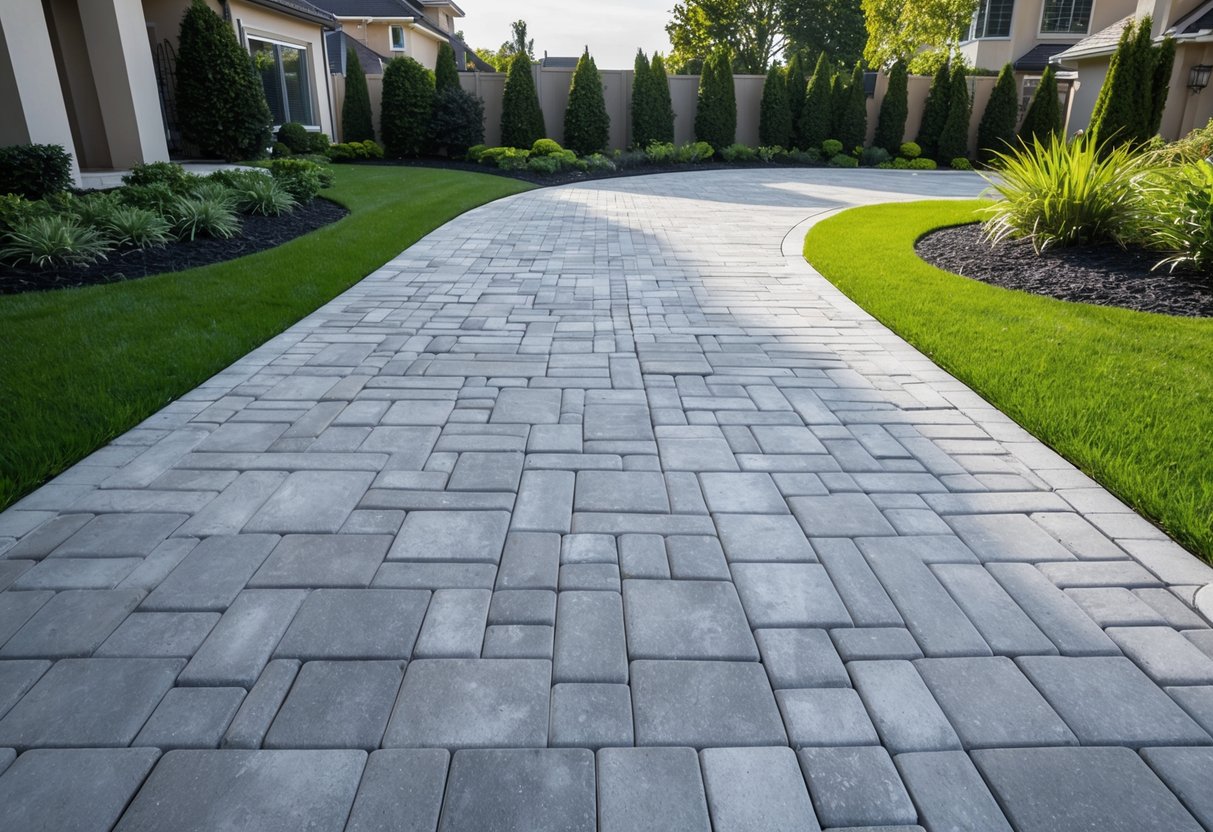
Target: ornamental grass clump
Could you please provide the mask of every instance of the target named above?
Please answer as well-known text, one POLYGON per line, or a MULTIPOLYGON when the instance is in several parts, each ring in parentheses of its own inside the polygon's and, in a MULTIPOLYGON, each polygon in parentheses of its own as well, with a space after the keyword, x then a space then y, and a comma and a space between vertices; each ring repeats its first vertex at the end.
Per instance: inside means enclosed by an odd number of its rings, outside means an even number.
POLYGON ((240 229, 240 220, 228 202, 191 197, 178 197, 170 208, 167 217, 177 238, 184 240, 193 240, 199 237, 209 237, 223 239, 232 238, 240 229))
POLYGON ((168 222, 155 212, 147 209, 120 206, 113 209, 99 224, 100 231, 116 246, 127 246, 140 249, 164 245, 173 240, 172 231, 168 222))
POLYGON ((1157 264, 1156 268, 1166 266, 1173 271, 1178 268, 1189 268, 1205 271, 1213 269, 1213 164, 1202 160, 1182 167, 1162 169, 1145 178, 1141 196, 1143 202, 1142 221, 1142 236, 1146 245, 1172 253, 1157 264))
POLYGON ((83 225, 74 216, 66 215, 34 217, 9 230, 7 244, 0 252, 0 260, 43 268, 58 266, 85 265, 104 258, 111 245, 104 235, 96 229, 83 225))

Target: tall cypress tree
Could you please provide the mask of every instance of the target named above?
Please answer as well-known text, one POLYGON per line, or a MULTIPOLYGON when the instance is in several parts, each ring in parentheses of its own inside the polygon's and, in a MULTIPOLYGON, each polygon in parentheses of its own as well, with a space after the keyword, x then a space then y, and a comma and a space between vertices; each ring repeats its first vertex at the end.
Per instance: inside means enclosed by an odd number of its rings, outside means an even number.
POLYGON ((638 49, 634 64, 634 72, 632 86, 631 119, 632 125, 632 146, 643 149, 653 141, 656 106, 652 73, 649 59, 642 49, 638 49))
POLYGON ((610 123, 605 105, 602 80, 594 60, 587 50, 579 60, 571 81, 570 93, 564 121, 564 134, 565 146, 582 156, 604 151, 608 143, 610 123))
POLYGON ((501 142, 503 146, 529 149, 536 140, 545 137, 546 129, 532 74, 531 61, 526 53, 518 53, 511 60, 503 94, 501 125, 501 142))
POLYGON ((832 73, 830 88, 830 125, 828 133, 828 138, 838 139, 849 94, 849 79, 836 71, 832 73))
POLYGON ((449 43, 444 42, 439 46, 435 69, 435 82, 436 92, 440 93, 447 89, 454 88, 460 88, 460 85, 454 50, 449 43))
POLYGON ((783 71, 773 66, 768 72, 764 85, 761 103, 759 132, 761 145, 768 146, 790 147, 791 139, 792 116, 787 97, 787 89, 783 71))
POLYGON ((1150 93, 1151 97, 1149 115, 1142 141, 1146 141, 1158 134, 1166 104, 1176 53, 1176 43, 1172 37, 1167 36, 1160 45, 1153 50, 1154 69, 1150 93))
POLYGON ((1131 20, 1122 33, 1117 49, 1110 61, 1109 70, 1096 102, 1089 130, 1099 141, 1111 144, 1144 143, 1156 134, 1164 110, 1175 53, 1175 44, 1169 37, 1156 47, 1151 41, 1152 19, 1147 15, 1135 24, 1131 20))
POLYGON ((854 148, 862 146, 866 138, 867 124, 867 98, 864 87, 864 75, 862 66, 858 61, 854 66, 850 80, 846 87, 846 93, 838 127, 836 132, 838 140, 843 143, 844 152, 851 152, 854 148))
POLYGON ((807 85, 806 98, 798 128, 799 141, 803 144, 801 149, 820 149, 822 142, 831 137, 829 133, 831 126, 831 88, 832 70, 826 57, 823 53, 819 58, 812 76, 807 85))
POLYGON ((784 74, 785 87, 791 126, 788 147, 799 146, 799 124, 805 105, 807 80, 805 76, 803 59, 799 53, 793 55, 784 74))
POLYGON ((372 111, 366 78, 355 50, 352 46, 348 49, 345 80, 345 96, 342 107, 342 140, 346 142, 360 142, 374 139, 372 111))
POLYGON ((719 150, 734 143, 736 131, 736 105, 732 67, 728 52, 721 48, 714 51, 705 62, 700 80, 695 126, 697 140, 706 142, 719 150))
POLYGON ((1045 70, 1029 104, 1020 131, 1020 138, 1027 144, 1031 146, 1036 139, 1046 146, 1050 141, 1050 136, 1061 134, 1062 122, 1058 89, 1054 68, 1050 65, 1045 70))
POLYGON ((668 79, 663 56, 659 53, 655 53, 651 63, 651 74, 654 93, 654 98, 657 103, 653 140, 665 143, 673 143, 675 135, 674 122, 675 116, 672 105, 668 79))
POLYGON ((935 158, 937 154, 940 134, 947 119, 949 102, 951 95, 951 75, 948 63, 943 63, 936 71, 924 106, 922 118, 916 142, 921 147, 923 157, 935 158))
POLYGON ((1001 70, 978 127, 978 161, 988 164, 992 161, 996 152, 1006 152, 1014 147, 1018 117, 1018 84, 1015 78, 1012 64, 1008 63, 1001 70))
POLYGON ((393 58, 384 68, 380 123, 386 153, 394 159, 418 155, 425 145, 430 124, 434 99, 434 74, 409 56, 393 58))
POLYGON ((897 62, 890 71, 887 89, 881 105, 873 146, 883 148, 893 156, 897 155, 904 138, 908 111, 908 86, 907 71, 904 62, 897 62))
POLYGON ((971 100, 964 66, 959 61, 951 73, 949 88, 948 113, 940 134, 937 151, 938 161, 943 164, 948 164, 956 158, 968 158, 968 140, 971 117, 971 100))

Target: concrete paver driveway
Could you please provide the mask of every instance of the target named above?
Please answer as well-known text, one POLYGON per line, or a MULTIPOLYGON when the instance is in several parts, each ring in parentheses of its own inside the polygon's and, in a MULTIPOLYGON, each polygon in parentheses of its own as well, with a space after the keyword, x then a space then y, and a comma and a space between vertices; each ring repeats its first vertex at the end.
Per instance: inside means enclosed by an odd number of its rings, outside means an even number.
POLYGON ((976 177, 852 171, 737 171, 626 179, 537 191, 479 208, 444 226, 343 295, 0 516, 0 828, 7 830, 350 830, 722 832, 885 827, 1028 832, 1213 829, 1213 632, 1190 603, 1213 572, 844 298, 800 258, 807 218, 851 204, 978 193, 976 177))

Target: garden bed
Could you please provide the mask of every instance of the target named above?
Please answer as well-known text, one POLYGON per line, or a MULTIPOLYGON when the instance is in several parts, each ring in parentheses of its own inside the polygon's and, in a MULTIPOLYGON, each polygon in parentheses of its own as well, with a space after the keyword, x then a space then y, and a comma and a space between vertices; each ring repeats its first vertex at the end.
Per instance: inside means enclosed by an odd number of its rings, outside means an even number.
POLYGON ((107 258, 83 265, 40 268, 0 264, 0 295, 102 284, 215 264, 276 247, 339 220, 349 213, 347 209, 330 200, 316 197, 286 213, 276 216, 250 215, 243 217, 239 233, 228 239, 200 237, 196 239, 176 241, 163 246, 141 249, 129 248, 109 253, 107 258))
POLYGON ((1186 317, 1213 317, 1213 275, 1177 270, 1171 273, 1166 266, 1154 269, 1160 254, 1134 245, 1123 249, 1113 244, 1050 249, 1037 256, 1029 239, 1010 240, 993 247, 984 237, 979 223, 934 230, 917 241, 915 248, 920 257, 932 265, 953 273, 1008 289, 1014 289, 1063 300, 1186 317))

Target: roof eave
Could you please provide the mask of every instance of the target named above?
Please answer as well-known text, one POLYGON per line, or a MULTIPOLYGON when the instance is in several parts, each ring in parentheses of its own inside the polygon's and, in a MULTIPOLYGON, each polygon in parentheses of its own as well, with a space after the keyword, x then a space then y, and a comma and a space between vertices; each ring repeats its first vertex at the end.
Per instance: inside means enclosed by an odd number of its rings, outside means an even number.
POLYGON ((338 18, 330 13, 317 8, 315 14, 306 10, 287 6, 268 0, 244 0, 244 1, 282 14, 315 23, 331 30, 336 29, 338 18))

